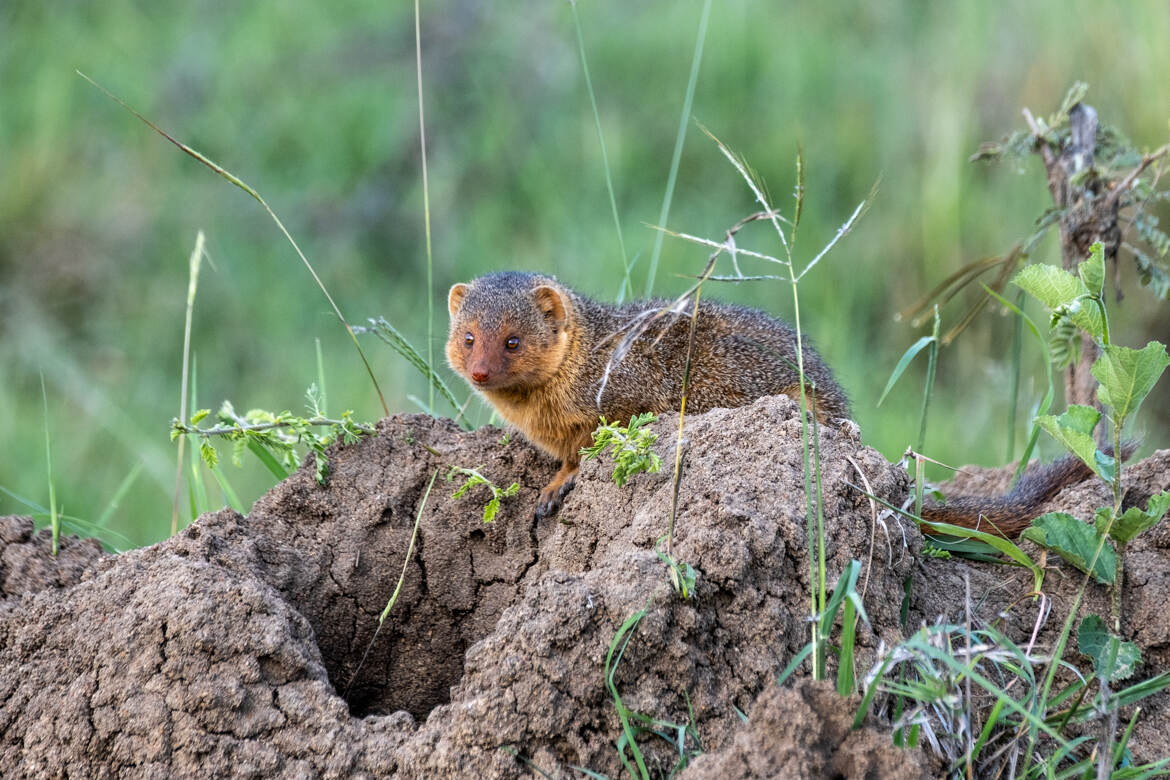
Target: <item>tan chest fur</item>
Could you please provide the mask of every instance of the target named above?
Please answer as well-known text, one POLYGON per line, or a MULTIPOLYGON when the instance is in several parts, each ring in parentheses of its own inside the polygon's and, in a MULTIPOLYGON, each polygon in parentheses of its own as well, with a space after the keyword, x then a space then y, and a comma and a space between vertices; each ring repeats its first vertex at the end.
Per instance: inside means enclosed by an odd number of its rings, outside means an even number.
POLYGON ((530 440, 554 456, 563 460, 576 452, 589 432, 595 429, 598 421, 596 414, 587 414, 578 410, 578 406, 565 388, 546 386, 521 397, 505 392, 488 391, 484 393, 485 397, 507 421, 514 425, 530 440))

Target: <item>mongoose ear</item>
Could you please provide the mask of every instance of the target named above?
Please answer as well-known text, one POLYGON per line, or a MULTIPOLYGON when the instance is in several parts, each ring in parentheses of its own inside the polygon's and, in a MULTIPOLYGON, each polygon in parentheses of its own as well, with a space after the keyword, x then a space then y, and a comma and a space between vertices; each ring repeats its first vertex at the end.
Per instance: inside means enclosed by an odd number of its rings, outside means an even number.
POLYGON ((462 303, 469 288, 469 284, 459 283, 451 286, 448 296, 448 306, 450 315, 453 316, 457 313, 462 303))
POLYGON ((542 285, 534 289, 534 297, 538 307, 544 315, 559 324, 563 324, 567 318, 567 302, 562 291, 550 286, 542 285))

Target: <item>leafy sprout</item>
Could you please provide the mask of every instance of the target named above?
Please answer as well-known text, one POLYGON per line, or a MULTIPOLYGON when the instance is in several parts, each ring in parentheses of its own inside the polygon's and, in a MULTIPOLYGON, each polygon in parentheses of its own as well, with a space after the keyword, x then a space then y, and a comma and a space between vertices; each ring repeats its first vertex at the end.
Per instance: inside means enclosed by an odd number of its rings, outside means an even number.
POLYGON ((651 413, 645 413, 632 417, 628 426, 607 422, 604 416, 600 417, 600 426, 593 432, 594 444, 580 451, 585 460, 598 457, 607 449, 615 464, 612 477, 617 486, 623 486, 633 475, 643 472, 657 473, 661 467, 661 458, 651 450, 659 435, 645 427, 657 420, 657 416, 651 413))
POLYGON ((483 515, 483 522, 488 523, 492 522, 498 513, 503 499, 516 495, 519 490, 519 484, 514 482, 506 488, 501 488, 481 473, 482 466, 471 468, 452 466, 446 477, 449 482, 461 475, 465 477, 464 481, 453 494, 453 499, 460 499, 476 486, 485 486, 491 491, 491 497, 485 505, 483 515))

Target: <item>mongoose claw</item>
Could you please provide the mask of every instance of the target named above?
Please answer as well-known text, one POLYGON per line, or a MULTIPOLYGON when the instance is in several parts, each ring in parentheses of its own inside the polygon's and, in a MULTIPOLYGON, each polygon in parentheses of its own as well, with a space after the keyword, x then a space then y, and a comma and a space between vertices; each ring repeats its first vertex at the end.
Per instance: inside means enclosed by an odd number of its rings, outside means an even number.
POLYGON ((558 487, 550 485, 541 492, 534 515, 536 521, 557 514, 563 504, 564 499, 575 486, 575 480, 570 479, 558 487))

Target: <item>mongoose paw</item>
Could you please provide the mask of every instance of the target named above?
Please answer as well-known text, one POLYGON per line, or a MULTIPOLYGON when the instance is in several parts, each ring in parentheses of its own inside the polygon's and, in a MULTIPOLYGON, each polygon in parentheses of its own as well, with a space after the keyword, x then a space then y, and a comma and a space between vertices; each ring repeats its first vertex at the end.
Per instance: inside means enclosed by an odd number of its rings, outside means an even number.
POLYGON ((538 520, 555 515, 561 509, 565 497, 575 487, 575 480, 571 479, 558 486, 555 484, 549 485, 541 492, 534 515, 534 519, 538 520))

